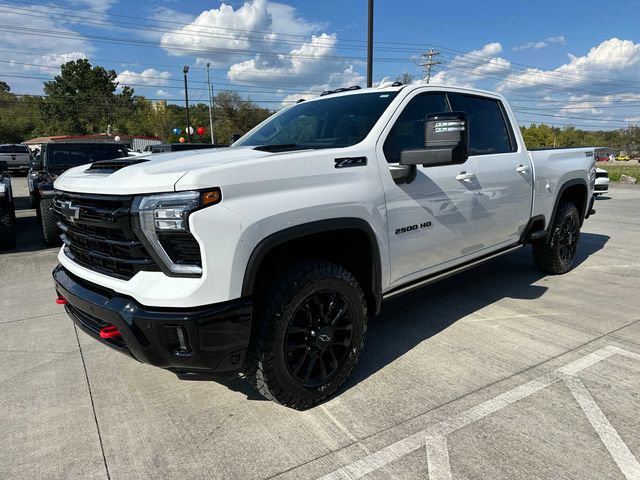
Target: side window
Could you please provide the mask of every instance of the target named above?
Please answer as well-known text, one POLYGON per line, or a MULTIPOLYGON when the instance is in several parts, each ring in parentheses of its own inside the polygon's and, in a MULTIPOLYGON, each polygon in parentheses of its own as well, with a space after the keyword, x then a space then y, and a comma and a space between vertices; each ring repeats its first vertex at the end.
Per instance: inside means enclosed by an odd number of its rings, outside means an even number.
POLYGON ((416 96, 409 102, 401 113, 388 135, 383 146, 383 149, 386 160, 390 163, 398 163, 400 160, 400 152, 403 150, 420 148, 424 147, 424 139, 425 117, 429 114, 444 112, 449 111, 444 93, 427 93, 416 96))
POLYGON ((469 143, 470 155, 481 155, 514 152, 516 148, 506 122, 500 102, 492 99, 455 93, 449 93, 448 97, 453 111, 462 111, 467 113, 469 128, 469 143))

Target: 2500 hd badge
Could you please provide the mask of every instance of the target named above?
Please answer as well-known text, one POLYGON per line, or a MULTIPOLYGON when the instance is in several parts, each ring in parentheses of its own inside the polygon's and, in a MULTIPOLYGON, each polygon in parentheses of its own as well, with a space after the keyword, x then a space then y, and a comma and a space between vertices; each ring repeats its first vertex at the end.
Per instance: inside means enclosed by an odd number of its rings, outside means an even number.
POLYGON ((395 233, 396 235, 409 232, 418 230, 432 227, 432 223, 431 221, 427 221, 420 224, 416 224, 409 226, 395 229, 395 233))

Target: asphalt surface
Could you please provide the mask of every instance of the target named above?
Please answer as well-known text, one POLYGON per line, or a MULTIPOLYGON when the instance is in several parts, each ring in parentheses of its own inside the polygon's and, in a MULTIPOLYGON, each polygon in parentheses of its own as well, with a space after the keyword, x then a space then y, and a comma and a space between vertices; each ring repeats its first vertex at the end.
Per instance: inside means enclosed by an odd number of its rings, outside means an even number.
POLYGON ((640 479, 640 191, 639 187, 613 185, 610 197, 596 201, 597 214, 584 223, 576 268, 564 276, 543 276, 533 265, 529 247, 475 269, 385 303, 381 317, 371 320, 365 351, 353 376, 337 397, 310 411, 297 412, 260 399, 241 379, 224 384, 180 381, 171 373, 138 363, 77 332, 61 306, 55 305, 50 273, 56 263, 56 249, 43 248, 33 209, 29 211, 24 178, 16 178, 14 187, 18 195, 18 250, 0 254, 0 276, 3 286, 0 296, 0 479, 158 479, 370 478, 493 479, 640 479))

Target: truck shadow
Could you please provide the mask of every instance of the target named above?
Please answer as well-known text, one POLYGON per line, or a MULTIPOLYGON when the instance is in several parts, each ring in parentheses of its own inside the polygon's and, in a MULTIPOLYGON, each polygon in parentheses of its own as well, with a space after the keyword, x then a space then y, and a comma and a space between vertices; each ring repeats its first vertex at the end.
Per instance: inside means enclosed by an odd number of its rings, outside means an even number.
MULTIPOLYGON (((504 298, 531 300, 539 299, 546 291, 547 287, 534 284, 546 276, 534 265, 530 246, 496 259, 481 266, 390 300, 383 304, 381 315, 370 320, 365 347, 358 365, 338 395, 363 381, 411 350, 419 344, 443 331, 461 319, 504 298)), ((605 235, 582 233, 576 260, 576 268, 596 252, 602 249, 610 237, 605 235)), ((244 380, 237 379, 224 383, 228 388, 246 395, 249 400, 264 400, 244 380)))
MULTIPOLYGON (((533 261, 531 246, 496 259, 476 268, 388 301, 383 304, 381 315, 370 322, 365 348, 358 366, 344 388, 348 389, 356 385, 409 351, 420 343, 441 332, 461 319, 504 298, 531 300, 539 299, 546 291, 547 287, 534 284, 547 276, 538 270, 533 261)), ((582 233, 576 259, 575 269, 596 252, 602 249, 610 237, 605 235, 582 233)))

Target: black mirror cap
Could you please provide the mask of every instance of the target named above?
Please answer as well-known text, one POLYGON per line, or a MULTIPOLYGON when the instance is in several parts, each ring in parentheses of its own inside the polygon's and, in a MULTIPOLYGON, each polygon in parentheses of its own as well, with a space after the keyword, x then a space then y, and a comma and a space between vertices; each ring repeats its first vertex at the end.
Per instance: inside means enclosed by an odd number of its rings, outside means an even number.
POLYGON ((466 112, 444 112, 427 115, 425 121, 424 148, 401 151, 400 165, 421 164, 425 167, 465 163, 469 156, 468 124, 466 112))
POLYGON ((0 173, 7 172, 8 172, 8 162, 4 161, 0 161, 0 173))

